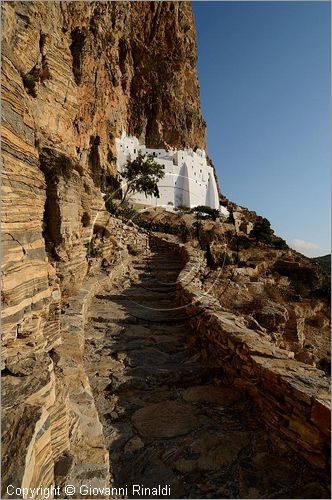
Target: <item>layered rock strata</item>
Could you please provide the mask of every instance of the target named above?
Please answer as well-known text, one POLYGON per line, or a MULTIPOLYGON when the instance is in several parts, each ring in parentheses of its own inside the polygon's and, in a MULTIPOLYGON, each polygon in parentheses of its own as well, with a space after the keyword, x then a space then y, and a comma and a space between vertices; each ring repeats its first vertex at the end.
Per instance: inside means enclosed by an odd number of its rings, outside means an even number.
MULTIPOLYGON (((80 366, 83 345, 77 336, 76 325, 66 329, 61 316, 70 297, 78 293, 88 273, 96 272, 101 263, 110 271, 119 252, 117 231, 109 222, 101 192, 116 181, 115 139, 125 130, 140 137, 147 145, 158 147, 206 147, 204 122, 201 116, 196 71, 195 29, 190 4, 183 2, 34 2, 7 2, 2 5, 2 86, 3 126, 2 133, 3 175, 2 220, 3 225, 2 312, 3 340, 2 362, 3 376, 3 489, 10 483, 19 486, 48 486, 72 464, 70 456, 71 438, 84 430, 73 409, 75 405, 68 389, 75 370, 91 401, 91 419, 95 418, 87 380, 80 366), (71 348, 75 338, 80 348, 73 358, 66 350, 71 348), (64 358, 68 364, 65 370, 62 364, 64 358)), ((126 244, 131 233, 126 226, 120 237, 126 244)), ((131 243, 137 245, 141 236, 137 231, 131 243)))
MULTIPOLYGON (((24 357, 8 357, 6 368, 2 376, 2 433, 3 498, 8 498, 7 489, 9 484, 19 488, 33 488, 54 485, 62 487, 65 480, 78 488, 88 475, 94 488, 106 488, 109 484, 109 459, 103 436, 103 432, 95 406, 89 380, 84 368, 85 337, 84 332, 90 301, 104 283, 120 279, 127 273, 130 257, 128 251, 134 249, 142 253, 146 251, 148 243, 147 234, 114 218, 110 223, 109 229, 117 240, 117 249, 112 260, 100 257, 93 276, 85 278, 82 288, 67 300, 63 307, 60 322, 61 341, 48 352, 24 357), (103 271, 99 270, 103 258, 103 271)), ((35 498, 43 498, 37 494, 35 498)))

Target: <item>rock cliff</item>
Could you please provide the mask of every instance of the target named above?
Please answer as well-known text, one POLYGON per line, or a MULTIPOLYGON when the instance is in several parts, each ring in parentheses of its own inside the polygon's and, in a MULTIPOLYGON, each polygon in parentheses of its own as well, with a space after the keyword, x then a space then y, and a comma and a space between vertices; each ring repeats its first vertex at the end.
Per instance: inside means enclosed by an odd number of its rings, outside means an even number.
MULTIPOLYGON (((136 136, 149 147, 206 148, 205 123, 201 115, 196 67, 195 23, 189 2, 4 2, 3 6, 2 83, 3 114, 2 143, 3 171, 2 218, 3 227, 2 310, 2 498, 9 498, 7 486, 32 488, 55 485, 61 489, 65 482, 79 486, 87 477, 92 487, 100 488, 111 485, 108 445, 119 437, 116 433, 110 437, 112 415, 103 398, 117 382, 114 367, 124 364, 122 348, 111 357, 108 316, 113 290, 127 288, 133 279, 130 259, 147 251, 149 244, 146 228, 157 227, 156 212, 149 224, 138 227, 130 221, 113 217, 105 210, 102 192, 117 182, 115 137, 120 137, 123 130, 136 136), (101 308, 87 329, 90 301, 101 308)), ((197 306, 208 309, 202 330, 205 344, 229 360, 229 375, 245 386, 248 369, 261 378, 262 364, 270 393, 287 359, 296 385, 301 375, 300 403, 295 405, 292 391, 287 405, 280 406, 275 395, 257 389, 256 398, 266 415, 279 419, 274 428, 287 435, 287 420, 296 426, 290 435, 296 449, 309 449, 310 463, 324 471, 329 417, 327 382, 324 371, 315 369, 314 360, 326 361, 326 338, 317 346, 317 335, 328 327, 323 279, 315 267, 283 246, 281 239, 263 231, 273 241, 268 243, 250 236, 255 229, 269 229, 252 213, 220 197, 231 213, 232 221, 217 222, 214 228, 205 220, 211 263, 227 240, 229 253, 222 278, 214 268, 195 279, 199 295, 206 288, 223 292, 223 321, 210 328, 213 303, 199 302, 197 306), (257 289, 271 298, 248 312, 237 307, 237 300, 243 298, 242 305, 257 296, 257 289), (265 336, 261 352, 254 343, 251 351, 239 336, 248 334, 265 336), (281 367, 273 358, 276 344, 281 367), (276 292, 285 288, 287 302, 276 292), (236 273, 231 270, 232 257, 236 257, 236 273), (277 331, 281 323, 286 333, 277 331)), ((199 234, 192 215, 173 214, 182 239, 191 234, 185 222, 199 234)), ((114 317, 115 330, 138 324, 120 314, 114 317)), ((144 325, 133 342, 141 349, 140 332, 159 345, 144 325)), ((176 461, 177 466, 187 475, 186 462, 176 461)), ((243 497, 251 489, 242 477, 243 497)), ((202 456, 210 451, 199 443, 202 456)), ((34 498, 43 498, 43 491, 33 493, 34 498)), ((140 445, 135 439, 125 449, 140 445)), ((142 413, 139 409, 137 423, 139 429, 142 413)), ((180 285, 183 297, 190 292, 180 285)), ((235 468, 234 489, 239 481, 235 468)), ((161 228, 171 228, 166 219, 161 228)), ((167 244, 166 261, 171 247, 167 244)))
MULTIPOLYGON (((64 350, 66 329, 60 320, 66 300, 78 290, 88 272, 93 252, 98 252, 90 243, 105 235, 108 220, 101 194, 106 184, 114 182, 116 173, 114 140, 124 130, 137 136, 150 147, 206 147, 205 124, 200 112, 199 91, 196 73, 196 47, 193 15, 189 3, 182 2, 7 2, 2 5, 3 39, 2 49, 3 149, 3 265, 2 269, 3 339, 2 367, 3 371, 3 487, 10 483, 18 486, 49 485, 54 481, 54 469, 61 476, 64 467, 71 468, 70 449, 83 418, 78 409, 83 400, 91 398, 85 375, 74 370, 83 353, 68 355, 64 350), (78 399, 69 399, 74 387, 66 381, 76 378, 86 390, 78 399), (21 436, 19 450, 16 435, 21 436)), ((117 242, 109 239, 103 254, 111 260, 116 253, 117 242)), ((76 331, 82 318, 70 326, 70 333, 76 331)), ((97 430, 95 440, 91 446, 101 447, 97 430)), ((92 407, 89 418, 95 414, 92 407)))

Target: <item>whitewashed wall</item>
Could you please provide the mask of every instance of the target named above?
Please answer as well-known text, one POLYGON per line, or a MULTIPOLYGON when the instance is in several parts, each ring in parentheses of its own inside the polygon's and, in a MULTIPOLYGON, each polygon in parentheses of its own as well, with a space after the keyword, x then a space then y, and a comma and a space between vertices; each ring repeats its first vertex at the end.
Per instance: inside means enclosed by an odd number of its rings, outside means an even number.
POLYGON ((199 149, 194 152, 192 149, 184 150, 173 150, 167 151, 163 149, 151 149, 139 144, 137 137, 127 136, 124 132, 122 137, 116 140, 118 170, 120 173, 127 160, 132 160, 136 158, 139 152, 153 154, 156 162, 164 166, 165 170, 165 177, 158 183, 159 194, 159 198, 151 197, 147 197, 143 194, 137 193, 131 197, 131 201, 149 206, 163 206, 168 209, 182 205, 187 206, 191 208, 200 205, 204 205, 219 209, 219 197, 215 178, 213 168, 207 164, 205 151, 199 149))

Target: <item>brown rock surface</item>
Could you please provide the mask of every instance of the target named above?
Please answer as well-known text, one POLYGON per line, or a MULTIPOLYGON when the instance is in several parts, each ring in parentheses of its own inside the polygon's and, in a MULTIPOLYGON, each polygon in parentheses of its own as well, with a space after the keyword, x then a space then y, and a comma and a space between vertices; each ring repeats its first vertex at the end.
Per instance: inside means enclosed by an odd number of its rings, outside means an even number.
POLYGON ((237 389, 233 388, 204 385, 198 386, 191 387, 183 391, 182 396, 185 401, 194 402, 204 402, 219 403, 223 405, 228 405, 233 403, 241 398, 241 395, 237 389))
MULTIPOLYGON (((19 457, 16 481, 29 486, 48 485, 53 481, 54 463, 68 452, 70 432, 87 418, 93 418, 93 412, 75 420, 70 388, 80 379, 89 397, 89 385, 83 370, 72 365, 82 362, 84 339, 80 337, 80 320, 72 325, 72 339, 78 341, 78 348, 71 353, 60 320, 67 298, 79 290, 88 272, 97 271, 103 258, 111 271, 116 254, 123 251, 130 238, 128 227, 115 228, 106 213, 101 193, 116 174, 114 140, 125 130, 138 136, 149 146, 206 146, 204 121, 201 116, 196 68, 195 28, 190 4, 185 2, 33 2, 7 2, 2 5, 2 103, 3 107, 2 148, 3 161, 2 206, 3 251, 2 274, 2 304, 3 348, 2 352, 4 415, 3 456, 19 457), (25 448, 31 447, 30 459, 25 457, 13 433, 7 432, 10 427, 17 429, 25 448)), ((4 468, 3 487, 13 478, 10 466, 4 468)), ((130 242, 139 246, 139 236, 135 235, 130 242)), ((79 294, 76 300, 85 300, 79 294)))
POLYGON ((186 434, 196 426, 198 425, 198 420, 194 414, 191 406, 181 403, 173 401, 162 401, 162 402, 149 405, 137 411, 132 417, 133 423, 140 435, 145 438, 158 437, 172 437, 186 434))

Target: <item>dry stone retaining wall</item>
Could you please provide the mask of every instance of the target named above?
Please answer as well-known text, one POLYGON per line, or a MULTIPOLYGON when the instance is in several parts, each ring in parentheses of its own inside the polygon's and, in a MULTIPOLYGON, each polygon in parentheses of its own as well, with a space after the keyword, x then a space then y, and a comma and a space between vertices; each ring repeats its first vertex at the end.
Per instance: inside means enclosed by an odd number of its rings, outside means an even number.
POLYGON ((149 239, 147 231, 137 226, 131 221, 126 222, 121 220, 117 218, 111 217, 108 223, 107 229, 110 231, 112 239, 116 242, 119 247, 129 247, 129 249, 134 247, 139 252, 143 252, 147 250, 149 245, 149 239))
POLYGON ((181 253, 185 265, 178 278, 178 300, 185 308, 191 324, 201 338, 201 343, 208 356, 214 355, 219 361, 232 385, 246 388, 261 411, 261 414, 267 425, 275 429, 284 437, 288 444, 303 456, 314 467, 327 472, 329 468, 330 417, 331 418, 329 383, 323 371, 290 358, 285 350, 275 347, 258 332, 245 327, 236 316, 223 310, 218 301, 204 292, 200 287, 198 278, 204 264, 202 255, 183 245, 178 245, 172 242, 153 242, 156 247, 168 248, 170 252, 181 253))

